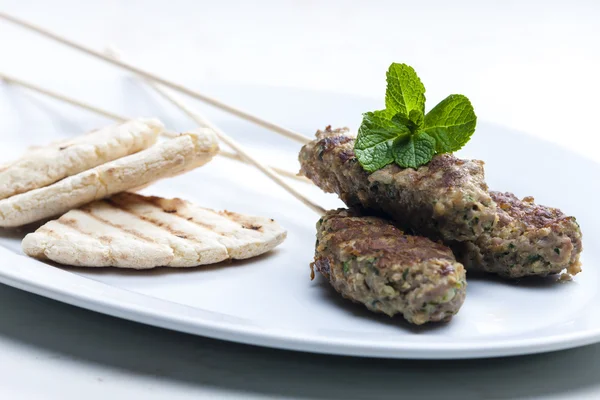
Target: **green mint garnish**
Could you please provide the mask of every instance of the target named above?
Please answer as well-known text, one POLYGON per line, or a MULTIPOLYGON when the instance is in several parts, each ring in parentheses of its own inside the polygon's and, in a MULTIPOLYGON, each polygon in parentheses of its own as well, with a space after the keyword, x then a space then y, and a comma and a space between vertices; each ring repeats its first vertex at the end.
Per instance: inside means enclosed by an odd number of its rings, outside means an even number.
POLYGON ((384 112, 376 111, 374 112, 368 112, 363 115, 363 121, 358 134, 354 149, 358 159, 364 169, 371 172, 382 168, 394 161, 394 156, 392 152, 393 141, 408 138, 411 134, 409 128, 404 125, 386 118, 384 112))
POLYGON ((386 75, 387 79, 386 97, 385 98, 386 109, 391 111, 394 115, 399 113, 408 116, 412 110, 417 110, 424 114, 425 95, 425 88, 413 68, 405 64, 401 64, 393 63, 389 68, 386 75))
POLYGON ((394 162, 402 168, 416 168, 429 162, 435 154, 454 152, 463 147, 473 134, 476 124, 476 116, 469 100, 464 95, 450 95, 425 115, 425 88, 413 68, 404 64, 393 63, 387 71, 387 84, 385 101, 386 109, 363 114, 363 119, 354 148, 358 161, 367 172, 374 172, 394 162))
POLYGON ((405 139, 398 139, 394 141, 392 150, 394 157, 394 161, 399 165, 416 169, 419 166, 426 163, 432 159, 435 153, 436 140, 426 133, 421 131, 405 139))
POLYGON ((439 153, 447 153, 456 151, 463 147, 469 140, 475 130, 476 122, 476 116, 473 108, 469 100, 464 95, 450 95, 433 108, 425 117, 423 132, 426 132, 436 140, 436 151, 439 153))

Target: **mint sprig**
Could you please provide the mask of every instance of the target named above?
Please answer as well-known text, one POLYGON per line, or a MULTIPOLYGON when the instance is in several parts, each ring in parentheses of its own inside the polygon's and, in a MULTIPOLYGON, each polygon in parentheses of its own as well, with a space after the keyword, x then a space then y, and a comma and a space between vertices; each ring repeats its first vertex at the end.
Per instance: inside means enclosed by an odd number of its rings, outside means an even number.
POLYGON ((436 151, 439 153, 445 153, 457 151, 465 145, 469 140, 475 129, 477 119, 470 101, 464 95, 450 95, 433 108, 425 117, 423 130, 436 139, 436 151))
POLYGON ((469 100, 464 95, 450 95, 432 109, 429 113, 425 114, 425 88, 413 68, 404 64, 393 63, 386 74, 387 84, 385 101, 386 109, 363 114, 363 119, 354 148, 358 160, 366 171, 373 172, 394 162, 402 168, 416 168, 429 162, 437 154, 457 151, 467 143, 475 130, 476 116, 469 100))
POLYGON ((436 140, 426 133, 421 131, 405 139, 401 139, 395 143, 392 149, 394 160, 397 164, 416 169, 418 166, 422 165, 423 160, 431 160, 435 154, 436 140))
POLYGON ((394 161, 394 156, 392 152, 394 145, 394 141, 399 139, 408 138, 411 133, 408 127, 393 120, 388 119, 384 112, 379 111, 363 113, 363 119, 354 148, 356 155, 364 169, 371 172, 382 168, 394 161))
POLYGON ((399 113, 408 116, 412 110, 417 110, 424 113, 425 97, 425 88, 413 68, 405 64, 393 63, 389 68, 386 74, 387 82, 386 95, 385 99, 386 109, 393 111, 394 115, 399 113))

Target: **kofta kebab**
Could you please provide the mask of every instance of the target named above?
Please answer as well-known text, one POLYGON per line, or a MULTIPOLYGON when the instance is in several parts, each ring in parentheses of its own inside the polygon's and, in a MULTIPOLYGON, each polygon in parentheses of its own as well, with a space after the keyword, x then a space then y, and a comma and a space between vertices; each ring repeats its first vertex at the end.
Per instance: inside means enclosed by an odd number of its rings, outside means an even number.
POLYGON ((300 152, 301 173, 326 192, 336 193, 351 209, 327 211, 317 223, 317 241, 314 263, 310 266, 327 278, 335 289, 348 299, 365 304, 370 310, 390 315, 401 314, 411 323, 418 324, 434 321, 447 321, 457 313, 464 301, 466 290, 465 267, 470 270, 482 270, 510 278, 555 274, 565 270, 572 275, 580 272, 581 232, 575 218, 566 216, 560 210, 535 204, 531 196, 520 200, 512 194, 489 191, 484 179, 483 161, 462 160, 450 154, 466 143, 475 129, 475 116, 471 106, 464 96, 452 95, 424 115, 424 88, 413 69, 403 64, 392 64, 388 73, 388 90, 386 94, 386 109, 365 114, 357 139, 349 135, 348 129, 327 129, 318 132, 314 140, 259 118, 32 25, 0 13, 1 18, 42 34, 57 41, 133 72, 152 82, 154 88, 201 125, 210 127, 246 161, 252 163, 306 204, 311 202, 283 182, 276 173, 254 160, 236 143, 160 88, 158 84, 171 88, 305 144, 300 152))

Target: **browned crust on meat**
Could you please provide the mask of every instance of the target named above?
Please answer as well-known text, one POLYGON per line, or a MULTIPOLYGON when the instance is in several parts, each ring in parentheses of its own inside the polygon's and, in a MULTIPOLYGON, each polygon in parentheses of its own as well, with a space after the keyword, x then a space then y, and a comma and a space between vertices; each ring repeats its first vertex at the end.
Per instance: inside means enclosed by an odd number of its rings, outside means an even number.
POLYGON ((379 218, 360 215, 357 211, 335 210, 327 213, 317 225, 317 245, 313 267, 330 281, 333 287, 346 298, 365 304, 372 311, 385 313, 389 315, 400 313, 411 323, 420 324, 432 321, 447 321, 458 311, 464 300, 466 285, 464 268, 455 259, 450 249, 423 237, 407 235, 387 220, 379 218))
POLYGON ((574 275, 580 272, 580 256, 583 249, 581 230, 574 217, 567 216, 558 209, 535 204, 533 197, 528 196, 521 200, 511 193, 489 192, 499 208, 499 222, 492 232, 483 234, 473 242, 457 243, 452 245, 458 257, 468 268, 478 269, 512 278, 557 274, 566 269, 569 274, 574 275))
POLYGON ((348 128, 333 129, 329 127, 322 131, 318 131, 316 135, 317 139, 304 146, 300 153, 301 173, 310 179, 318 186, 327 192, 337 193, 349 207, 361 207, 388 214, 405 229, 411 229, 415 226, 419 225, 419 233, 433 238, 447 240, 466 240, 473 239, 482 232, 490 229, 496 222, 495 204, 491 200, 484 179, 483 162, 476 160, 462 160, 448 154, 436 156, 430 163, 415 170, 401 168, 394 164, 387 166, 369 175, 360 165, 353 152, 354 138, 347 136, 348 128))
POLYGON ((533 229, 537 229, 545 227, 555 230, 560 229, 564 220, 573 220, 576 218, 567 216, 559 209, 549 207, 535 204, 535 199, 529 195, 521 200, 513 194, 509 192, 501 193, 503 192, 492 191, 490 194, 501 210, 506 212, 510 217, 523 223, 526 228, 533 229))
POLYGON ((374 213, 387 215, 408 231, 442 241, 451 247, 467 268, 480 269, 511 278, 533 275, 541 276, 558 273, 566 268, 571 275, 580 271, 581 231, 574 217, 564 215, 560 210, 535 204, 531 196, 521 200, 510 193, 489 192, 484 177, 484 162, 477 160, 461 160, 450 154, 436 155, 431 162, 417 169, 404 169, 394 165, 389 165, 371 174, 367 173, 360 165, 353 152, 354 139, 348 136, 348 128, 334 129, 328 128, 324 131, 317 131, 316 140, 304 146, 300 153, 301 172, 326 192, 337 193, 348 206, 366 209, 374 213))

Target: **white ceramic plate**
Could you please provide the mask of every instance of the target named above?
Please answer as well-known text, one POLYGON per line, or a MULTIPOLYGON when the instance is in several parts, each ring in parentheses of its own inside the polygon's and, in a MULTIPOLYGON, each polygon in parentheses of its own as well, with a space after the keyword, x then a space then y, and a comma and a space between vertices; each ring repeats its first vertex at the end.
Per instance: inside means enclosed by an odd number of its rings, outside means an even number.
MULTIPOLYGON (((436 359, 502 356, 559 350, 600 341, 598 249, 593 245, 600 223, 595 207, 600 192, 597 182, 600 166, 541 140, 481 122, 473 139, 461 156, 485 159, 488 185, 497 190, 510 190, 521 196, 533 194, 540 203, 556 206, 578 217, 584 233, 583 271, 573 282, 557 283, 552 279, 507 282, 489 277, 470 276, 466 302, 458 315, 449 323, 417 329, 398 319, 368 313, 363 307, 341 299, 320 276, 311 282, 308 266, 313 255, 316 215, 253 169, 231 161, 219 160, 187 175, 159 183, 144 192, 162 196, 179 196, 209 207, 275 217, 289 232, 288 240, 273 253, 251 261, 184 270, 158 269, 144 272, 109 269, 87 270, 55 267, 23 256, 19 242, 25 232, 0 232, 0 282, 47 297, 103 313, 161 327, 226 340, 285 349, 357 356, 436 359)), ((382 107, 379 101, 329 94, 267 88, 237 87, 209 87, 208 92, 307 134, 327 124, 357 126, 361 112, 382 107)), ((28 145, 55 139, 59 133, 74 134, 105 122, 86 113, 33 97, 17 89, 0 89, 1 160, 8 159, 28 145)), ((177 112, 128 81, 115 82, 113 87, 100 87, 89 84, 71 88, 71 93, 107 106, 125 104, 120 111, 133 115, 156 115, 175 128, 193 127, 177 112)), ((296 169, 297 144, 212 110, 206 110, 221 127, 246 144, 253 146, 263 159, 296 169)), ((323 205, 333 209, 341 204, 334 196, 322 194, 316 188, 299 182, 297 186, 323 205)))

